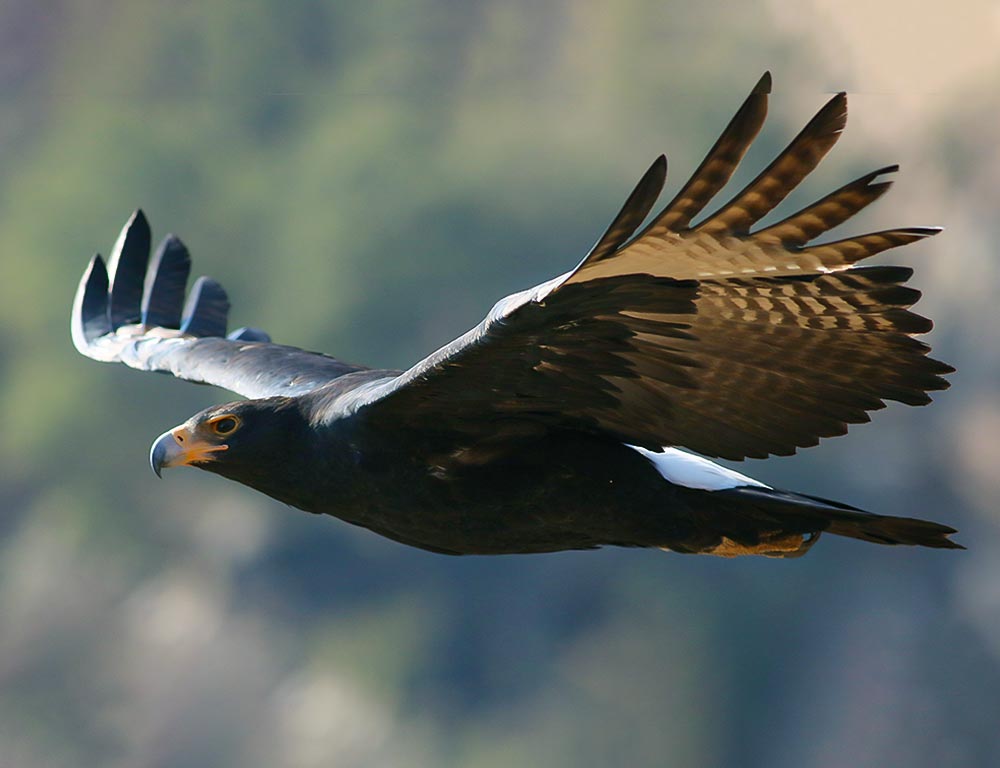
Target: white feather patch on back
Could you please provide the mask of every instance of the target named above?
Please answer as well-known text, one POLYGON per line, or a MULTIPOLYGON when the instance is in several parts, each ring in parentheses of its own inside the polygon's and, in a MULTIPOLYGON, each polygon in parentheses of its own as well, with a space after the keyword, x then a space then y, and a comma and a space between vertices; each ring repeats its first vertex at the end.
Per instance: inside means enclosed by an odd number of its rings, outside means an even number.
POLYGON ((745 486, 770 487, 750 477, 724 467, 709 460, 674 448, 665 448, 662 453, 657 453, 641 447, 625 444, 649 460, 654 466, 661 476, 672 483, 694 489, 713 491, 745 486))

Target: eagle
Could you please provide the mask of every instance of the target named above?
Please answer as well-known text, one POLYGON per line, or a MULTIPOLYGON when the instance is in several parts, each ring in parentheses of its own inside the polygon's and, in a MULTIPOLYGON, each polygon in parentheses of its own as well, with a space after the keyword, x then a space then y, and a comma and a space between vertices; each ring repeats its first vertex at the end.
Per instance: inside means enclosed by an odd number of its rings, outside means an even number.
POLYGON ((185 297, 191 257, 180 239, 168 235, 150 257, 151 230, 141 209, 130 217, 106 261, 94 255, 78 287, 72 314, 72 340, 83 356, 229 389, 245 399, 208 408, 155 439, 149 458, 154 471, 186 464, 229 478, 303 511, 331 515, 408 545, 443 554, 537 553, 613 546, 652 547, 683 553, 793 557, 805 554, 824 532, 880 544, 962 548, 948 537, 956 530, 936 522, 874 514, 840 502, 772 487, 710 460, 787 455, 866 421, 889 400, 916 406, 931 402, 927 393, 947 388, 952 367, 929 357, 930 348, 915 337, 931 330, 931 321, 909 310, 921 293, 905 285, 913 271, 905 266, 857 266, 870 256, 935 235, 938 228, 892 229, 824 242, 813 242, 885 194, 894 165, 868 173, 774 224, 757 226, 821 161, 846 127, 846 94, 834 95, 769 166, 720 208, 705 210, 731 177, 764 123, 772 79, 764 74, 691 177, 665 206, 646 223, 666 181, 667 161, 662 154, 653 161, 603 235, 573 270, 498 301, 478 325, 405 371, 369 368, 273 341, 261 330, 244 327, 227 334, 228 297, 219 282, 200 276, 185 297))

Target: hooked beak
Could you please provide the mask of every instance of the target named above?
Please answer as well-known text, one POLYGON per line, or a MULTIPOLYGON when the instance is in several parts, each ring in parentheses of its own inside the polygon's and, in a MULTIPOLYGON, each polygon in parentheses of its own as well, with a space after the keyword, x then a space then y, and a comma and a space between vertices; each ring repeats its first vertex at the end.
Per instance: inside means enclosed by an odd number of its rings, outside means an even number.
POLYGON ((164 433, 153 443, 150 453, 150 463, 151 467, 158 477, 162 477, 162 469, 184 465, 192 465, 214 460, 214 453, 227 450, 229 445, 221 444, 215 445, 196 438, 186 427, 178 427, 164 433))

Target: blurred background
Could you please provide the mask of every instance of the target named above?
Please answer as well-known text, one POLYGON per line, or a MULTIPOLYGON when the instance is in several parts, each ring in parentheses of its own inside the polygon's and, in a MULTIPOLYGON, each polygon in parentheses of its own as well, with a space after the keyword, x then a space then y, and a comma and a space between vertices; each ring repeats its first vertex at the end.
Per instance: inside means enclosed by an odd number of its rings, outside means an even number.
POLYGON ((0 7, 0 760, 2 768, 233 766, 987 766, 1000 764, 1000 327, 997 194, 1000 186, 1000 7, 994 2, 730 2, 477 0, 136 2, 132 0, 3 0, 0 7), (945 225, 947 233, 881 259, 914 266, 937 355, 960 369, 929 409, 890 407, 850 434, 793 457, 741 466, 761 480, 887 513, 925 517, 957 526, 968 552, 892 549, 827 538, 801 561, 727 560, 620 550, 524 557, 448 558, 412 550, 335 520, 304 515, 211 475, 181 470, 158 482, 146 464, 152 438, 228 393, 87 361, 72 350, 67 324, 75 284, 93 251, 107 252, 132 209, 143 206, 158 237, 177 232, 193 251, 196 271, 220 278, 234 302, 233 325, 261 325, 278 340, 377 366, 405 367, 479 320, 497 298, 560 273, 580 260, 656 153, 667 152, 676 191, 765 68, 775 73, 771 117, 736 184, 764 166, 835 90, 850 92, 851 121, 840 145, 781 213, 877 166, 901 163, 898 189, 850 225, 851 232, 905 225, 945 225))

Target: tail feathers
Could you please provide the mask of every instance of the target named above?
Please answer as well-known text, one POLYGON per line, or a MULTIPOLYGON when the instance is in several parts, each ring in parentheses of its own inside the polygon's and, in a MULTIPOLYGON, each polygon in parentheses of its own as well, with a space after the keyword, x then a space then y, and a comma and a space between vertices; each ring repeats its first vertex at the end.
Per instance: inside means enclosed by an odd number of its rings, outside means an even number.
POLYGON ((937 523, 913 518, 878 515, 838 502, 817 497, 760 487, 740 487, 717 493, 739 498, 770 517, 784 530, 791 532, 824 532, 884 545, 906 545, 950 549, 966 549, 947 537, 957 532, 954 528, 937 523))
POLYGON ((965 547, 947 538, 958 531, 953 528, 940 524, 915 518, 884 516, 860 513, 843 513, 833 518, 827 531, 834 534, 885 545, 910 545, 950 549, 965 549, 965 547))

